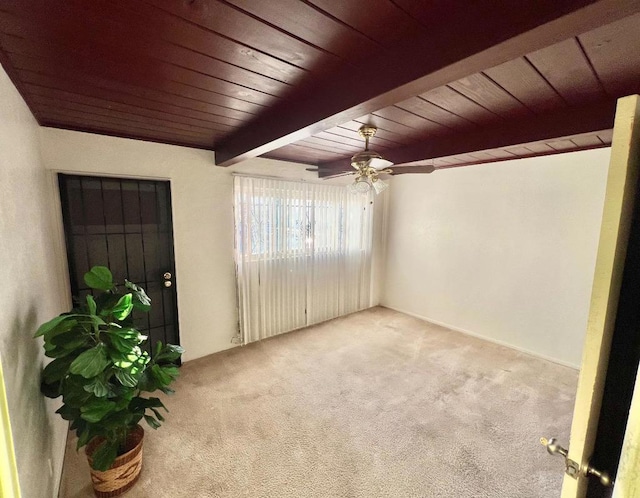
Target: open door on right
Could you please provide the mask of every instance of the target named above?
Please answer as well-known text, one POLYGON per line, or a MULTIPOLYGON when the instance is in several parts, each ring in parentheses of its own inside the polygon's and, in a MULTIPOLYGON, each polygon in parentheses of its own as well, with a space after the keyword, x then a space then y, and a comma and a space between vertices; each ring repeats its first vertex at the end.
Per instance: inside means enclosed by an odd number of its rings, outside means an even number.
POLYGON ((566 467, 561 498, 605 497, 626 498, 640 498, 640 382, 636 382, 640 357, 640 198, 637 194, 640 164, 640 97, 635 95, 620 99, 617 106, 602 222, 591 300, 590 311, 575 405, 568 452, 555 441, 542 440, 550 452, 564 456, 566 467))

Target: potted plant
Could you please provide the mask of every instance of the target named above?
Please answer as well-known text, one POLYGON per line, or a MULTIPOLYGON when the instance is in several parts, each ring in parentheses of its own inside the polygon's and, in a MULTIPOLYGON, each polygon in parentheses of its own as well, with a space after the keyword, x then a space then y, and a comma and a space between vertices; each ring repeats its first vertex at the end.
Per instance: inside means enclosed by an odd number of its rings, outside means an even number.
POLYGON ((142 348, 148 338, 135 329, 132 316, 133 309, 149 311, 151 303, 144 290, 135 284, 126 280, 123 286, 114 285, 112 272, 104 266, 96 266, 84 275, 84 281, 97 295, 88 294, 85 302, 41 325, 35 335, 44 338, 45 355, 54 359, 43 369, 41 391, 45 396, 53 398, 62 397, 63 404, 56 412, 71 423, 70 427, 78 436, 77 449, 86 445, 95 493, 99 497, 117 496, 133 486, 138 479, 141 468, 143 430, 139 423, 143 418, 154 430, 165 420, 159 409, 167 410, 160 398, 142 396, 158 390, 168 394, 173 392, 168 386, 178 377, 178 365, 183 349, 174 345, 155 343, 152 356, 142 348))

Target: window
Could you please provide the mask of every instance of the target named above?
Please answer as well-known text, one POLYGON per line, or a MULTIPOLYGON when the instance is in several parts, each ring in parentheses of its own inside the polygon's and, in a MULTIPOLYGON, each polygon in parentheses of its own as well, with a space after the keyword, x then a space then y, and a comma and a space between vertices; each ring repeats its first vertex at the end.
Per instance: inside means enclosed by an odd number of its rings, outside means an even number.
POLYGON ((351 194, 342 186, 315 184, 236 176, 234 181, 235 229, 235 244, 242 334, 246 343, 361 309, 369 305, 369 294, 371 255, 371 197, 351 194))

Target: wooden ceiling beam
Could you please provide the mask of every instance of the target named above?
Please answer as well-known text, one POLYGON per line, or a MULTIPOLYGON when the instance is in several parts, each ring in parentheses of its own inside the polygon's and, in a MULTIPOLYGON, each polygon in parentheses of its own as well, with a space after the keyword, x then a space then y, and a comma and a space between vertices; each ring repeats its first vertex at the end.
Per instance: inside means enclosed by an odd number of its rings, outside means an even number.
POLYGON ((475 2, 448 2, 434 23, 427 26, 422 37, 408 39, 392 49, 362 56, 370 62, 356 67, 346 65, 336 72, 298 85, 292 92, 215 145, 217 165, 228 166, 271 151, 416 95, 505 62, 628 16, 640 12, 640 0, 543 0, 525 9, 520 2, 502 2, 498 7, 494 0, 479 0, 475 2))
MULTIPOLYGON (((610 130, 613 126, 616 104, 615 98, 594 104, 577 108, 572 108, 525 119, 515 119, 499 125, 465 133, 459 133, 446 137, 437 137, 417 144, 385 150, 382 156, 396 164, 403 164, 480 151, 514 146, 586 133, 610 130)), ((330 176, 338 172, 351 170, 349 158, 320 164, 318 173, 320 177, 330 176)))

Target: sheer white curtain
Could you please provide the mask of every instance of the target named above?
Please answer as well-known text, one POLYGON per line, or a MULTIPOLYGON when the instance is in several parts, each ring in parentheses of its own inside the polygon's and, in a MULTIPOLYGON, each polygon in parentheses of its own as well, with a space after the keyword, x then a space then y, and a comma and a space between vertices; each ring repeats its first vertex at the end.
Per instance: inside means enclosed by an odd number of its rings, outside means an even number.
POLYGON ((371 195, 356 195, 348 192, 344 186, 294 182, 274 179, 234 176, 235 242, 241 334, 244 343, 255 341, 369 307, 370 303, 372 213, 371 195))

